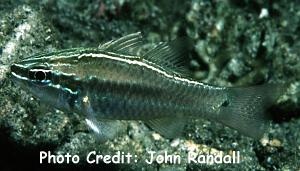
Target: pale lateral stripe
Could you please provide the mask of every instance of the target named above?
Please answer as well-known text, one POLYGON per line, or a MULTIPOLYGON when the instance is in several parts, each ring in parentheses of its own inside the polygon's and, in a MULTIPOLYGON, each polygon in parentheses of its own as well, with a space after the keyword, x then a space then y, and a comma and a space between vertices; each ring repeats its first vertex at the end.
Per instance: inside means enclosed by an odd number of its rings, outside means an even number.
POLYGON ((15 77, 21 80, 25 80, 28 81, 29 79, 30 78, 20 76, 20 75, 15 74, 17 73, 12 72, 11 74, 15 77))
MULTIPOLYGON (((170 78, 179 81, 186 82, 190 84, 199 85, 209 88, 210 86, 204 84, 200 82, 190 80, 186 78, 176 77, 178 76, 168 74, 168 73, 160 69, 143 62, 135 60, 136 59, 140 59, 136 56, 126 55, 121 54, 117 54, 110 52, 106 52, 109 54, 95 53, 84 53, 80 54, 76 53, 68 56, 62 55, 64 56, 55 56, 57 57, 50 56, 40 57, 24 60, 25 61, 35 60, 42 59, 56 59, 71 58, 75 57, 79 59, 83 57, 90 57, 105 58, 117 61, 125 62, 126 63, 136 65, 143 67, 145 67, 163 75, 168 78, 170 78)), ((29 80, 29 79, 25 77, 19 76, 17 74, 13 73, 14 76, 20 79, 25 80, 29 80)), ((43 71, 48 72, 49 70, 34 69, 31 71, 43 71)), ((18 64, 14 64, 18 66, 18 67, 27 68, 26 66, 18 64)), ((75 75, 77 74, 71 73, 72 74, 61 73, 70 76, 75 75)), ((225 88, 217 87, 213 87, 216 89, 223 89, 225 88)), ((59 66, 61 64, 51 64, 55 66, 59 66)), ((71 65, 64 63, 60 63, 63 65, 71 65)), ((147 61, 151 64, 153 62, 149 61, 147 61)))
MULTIPOLYGON (((57 58, 55 55, 51 55, 42 57, 38 56, 40 57, 35 57, 24 59, 23 58, 22 62, 26 62, 38 60, 44 59, 48 60, 49 58, 50 60, 53 59, 53 60, 56 59, 70 58, 78 56, 78 54, 76 53, 71 55, 66 56, 66 55, 61 56, 57 56, 57 58)), ((34 64, 34 63, 30 63, 30 65, 34 64)), ((38 62, 34 62, 36 63, 38 62)))
MULTIPOLYGON (((199 85, 207 87, 209 87, 209 86, 196 81, 189 80, 185 78, 181 78, 176 76, 170 75, 164 71, 161 70, 145 63, 140 61, 132 60, 130 60, 118 57, 106 55, 107 54, 101 54, 90 53, 86 54, 82 54, 78 56, 78 60, 79 59, 83 57, 92 57, 105 58, 114 60, 124 62, 129 64, 138 65, 144 67, 145 67, 161 74, 168 78, 174 79, 179 81, 186 82, 192 84, 199 85)), ((222 88, 216 87, 218 88, 216 89, 224 89, 222 88)))
POLYGON ((49 70, 45 69, 30 69, 30 71, 36 72, 39 71, 46 72, 53 71, 51 70, 47 69, 49 70))
POLYGON ((77 93, 77 91, 72 91, 71 89, 64 87, 62 87, 62 86, 58 84, 59 85, 55 85, 51 83, 52 84, 48 84, 47 86, 52 87, 58 89, 62 89, 67 91, 71 94, 76 95, 77 93))

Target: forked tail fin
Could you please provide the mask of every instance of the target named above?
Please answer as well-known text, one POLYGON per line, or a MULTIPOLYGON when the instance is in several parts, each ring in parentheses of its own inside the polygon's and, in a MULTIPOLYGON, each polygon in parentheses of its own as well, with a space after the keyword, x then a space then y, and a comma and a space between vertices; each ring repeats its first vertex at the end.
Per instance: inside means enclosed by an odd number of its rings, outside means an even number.
POLYGON ((267 114, 266 116, 265 110, 272 105, 285 90, 287 86, 286 84, 266 84, 257 86, 242 88, 228 88, 228 103, 221 107, 220 116, 219 114, 218 121, 228 126, 237 130, 243 134, 258 139, 262 137, 265 131, 269 124, 267 114))

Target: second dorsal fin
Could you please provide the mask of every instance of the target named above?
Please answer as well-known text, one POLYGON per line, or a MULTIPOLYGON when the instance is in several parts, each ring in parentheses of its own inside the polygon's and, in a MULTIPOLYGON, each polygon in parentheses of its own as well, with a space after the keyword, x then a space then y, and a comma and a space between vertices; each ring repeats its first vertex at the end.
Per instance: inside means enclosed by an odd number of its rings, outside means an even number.
POLYGON ((109 51, 117 53, 127 54, 132 55, 136 55, 137 52, 143 43, 143 39, 140 31, 136 33, 134 33, 127 35, 115 40, 112 40, 103 44, 98 47, 100 49, 109 51))
POLYGON ((170 42, 162 42, 157 45, 157 46, 150 50, 142 56, 145 59, 155 63, 158 65, 165 67, 163 68, 176 72, 174 73, 182 74, 186 76, 189 72, 187 68, 188 58, 188 50, 192 47, 191 42, 188 38, 179 38, 170 42))

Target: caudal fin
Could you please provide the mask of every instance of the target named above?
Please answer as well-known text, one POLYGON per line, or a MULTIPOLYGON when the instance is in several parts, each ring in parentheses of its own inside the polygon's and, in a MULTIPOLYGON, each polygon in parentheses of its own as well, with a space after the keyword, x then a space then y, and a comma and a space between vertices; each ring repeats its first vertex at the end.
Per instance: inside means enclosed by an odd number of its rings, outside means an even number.
POLYGON ((280 95, 282 95, 286 88, 286 84, 266 84, 264 85, 256 86, 244 88, 228 88, 228 102, 226 105, 222 106, 218 120, 222 123, 237 130, 241 133, 248 136, 258 139, 262 137, 265 131, 269 124, 267 114, 266 116, 265 110, 273 104, 277 100, 280 95))

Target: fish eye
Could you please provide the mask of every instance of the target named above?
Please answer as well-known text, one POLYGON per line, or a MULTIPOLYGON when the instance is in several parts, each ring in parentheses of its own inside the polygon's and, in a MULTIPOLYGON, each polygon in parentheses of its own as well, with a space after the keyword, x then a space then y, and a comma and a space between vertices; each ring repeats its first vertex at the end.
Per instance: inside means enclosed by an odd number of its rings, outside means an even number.
POLYGON ((48 69, 44 67, 34 67, 29 70, 28 75, 29 79, 33 81, 33 83, 36 83, 40 85, 41 84, 47 84, 51 82, 52 76, 51 70, 48 69))
POLYGON ((46 72, 41 70, 42 71, 36 71, 34 74, 34 76, 35 80, 42 81, 46 80, 47 76, 47 73, 46 72))

